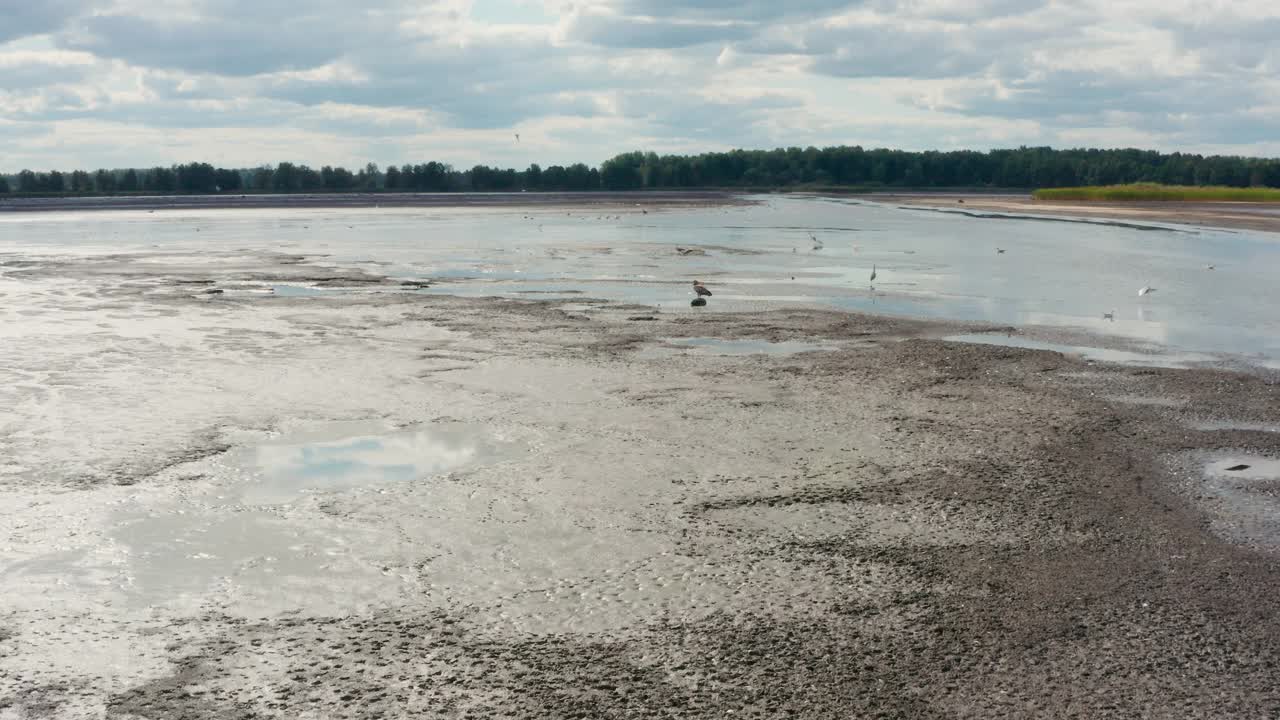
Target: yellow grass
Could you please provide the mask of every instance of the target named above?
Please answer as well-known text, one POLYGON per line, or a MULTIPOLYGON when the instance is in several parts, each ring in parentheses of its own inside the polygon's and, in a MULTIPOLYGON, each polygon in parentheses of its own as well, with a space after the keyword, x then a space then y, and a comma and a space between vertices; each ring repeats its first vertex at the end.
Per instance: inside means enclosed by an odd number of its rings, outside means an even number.
POLYGON ((1245 188, 1214 186, 1174 186, 1155 184, 1131 184, 1129 185, 1097 186, 1041 189, 1034 192, 1033 197, 1037 200, 1129 201, 1183 201, 1222 202, 1280 202, 1280 188, 1265 188, 1257 187, 1245 188))

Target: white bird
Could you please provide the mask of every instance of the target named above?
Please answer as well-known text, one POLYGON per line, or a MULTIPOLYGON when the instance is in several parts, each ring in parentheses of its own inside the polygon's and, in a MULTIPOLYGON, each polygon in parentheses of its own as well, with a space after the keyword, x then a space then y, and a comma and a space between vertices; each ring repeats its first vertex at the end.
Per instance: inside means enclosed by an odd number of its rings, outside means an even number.
POLYGON ((1156 291, 1156 288, 1149 286, 1144 286, 1139 290, 1137 294, 1141 297, 1156 291))
POLYGON ((514 135, 516 142, 519 142, 520 140, 520 135, 517 133, 514 134, 514 135))
POLYGON ((1212 264, 1210 264, 1206 266, 1207 271, 1208 270, 1214 270, 1215 268, 1216 267, 1212 264))

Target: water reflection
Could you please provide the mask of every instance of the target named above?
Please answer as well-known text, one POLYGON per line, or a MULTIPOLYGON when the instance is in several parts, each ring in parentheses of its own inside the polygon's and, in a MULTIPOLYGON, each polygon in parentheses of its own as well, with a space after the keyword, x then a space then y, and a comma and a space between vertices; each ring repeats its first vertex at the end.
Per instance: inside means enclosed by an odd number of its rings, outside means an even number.
POLYGON ((369 485, 416 480, 462 468, 499 455, 500 448, 474 427, 435 426, 388 433, 351 435, 334 438, 321 435, 267 443, 247 451, 242 464, 257 478, 243 493, 244 501, 251 504, 277 504, 291 502, 309 493, 337 490, 369 485))
POLYGON ((753 355, 757 354, 778 355, 788 355, 811 351, 831 349, 832 346, 794 341, 771 342, 766 340, 752 339, 738 339, 734 340, 706 337, 693 337, 665 340, 665 346, 647 347, 637 353, 637 357, 645 358, 668 357, 674 352, 689 351, 713 355, 753 355))
POLYGON ((82 213, 27 217, 20 223, 0 218, 0 246, 21 252, 35 248, 90 252, 109 239, 101 251, 188 251, 227 247, 326 255, 324 263, 357 265, 371 261, 396 278, 442 280, 427 292, 524 297, 582 295, 651 305, 675 312, 689 312, 688 279, 702 278, 715 293, 707 311, 755 311, 799 302, 879 313, 1020 325, 1043 323, 1168 345, 1188 351, 1243 353, 1280 360, 1280 284, 1272 280, 1280 261, 1280 242, 1275 234, 1200 229, 1193 233, 1017 219, 988 219, 904 210, 853 200, 767 197, 757 206, 609 213, 520 208, 248 210, 162 214, 94 213, 91 233, 82 213), (869 293, 867 278, 873 264, 878 268, 877 293, 869 293), (1160 289, 1140 299, 1135 291, 1146 284, 1160 289), (813 252, 810 231, 823 240, 824 249, 813 252), (706 255, 681 255, 676 247, 701 249, 706 255))
POLYGON ((1070 355, 1077 355, 1087 360, 1139 366, 1182 368, 1204 363, 1211 363, 1218 359, 1213 356, 1193 353, 1167 353, 1155 354, 1052 343, 1011 335, 977 334, 963 334, 946 337, 948 341, 995 345, 1052 351, 1070 355))

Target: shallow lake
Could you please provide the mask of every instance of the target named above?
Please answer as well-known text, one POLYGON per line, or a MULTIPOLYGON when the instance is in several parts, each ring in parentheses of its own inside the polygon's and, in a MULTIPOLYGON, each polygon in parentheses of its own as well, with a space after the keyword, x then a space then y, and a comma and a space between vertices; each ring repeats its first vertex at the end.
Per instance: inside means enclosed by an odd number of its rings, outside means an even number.
MULTIPOLYGON (((1241 355, 1251 362, 1280 368, 1280 235, 1149 224, 1143 227, 964 216, 848 200, 769 196, 749 206, 667 209, 640 206, 575 208, 368 208, 260 210, 123 211, 0 215, 0 254, 269 250, 323 256, 317 262, 360 267, 399 278, 432 280, 428 293, 535 298, 605 298, 691 313, 692 280, 700 279, 714 292, 707 310, 744 311, 805 304, 907 316, 1075 328, 1134 341, 1155 350, 1241 355), (1144 298, 1136 293, 1143 285, 1157 288, 1144 298)), ((286 288, 281 294, 310 295, 306 288, 286 288)))

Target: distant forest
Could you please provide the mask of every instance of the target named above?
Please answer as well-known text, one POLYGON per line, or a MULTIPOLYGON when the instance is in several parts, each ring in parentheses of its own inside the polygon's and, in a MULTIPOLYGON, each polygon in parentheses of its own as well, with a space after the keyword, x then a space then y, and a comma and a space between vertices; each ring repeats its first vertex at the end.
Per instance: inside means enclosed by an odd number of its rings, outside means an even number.
POLYGON ((824 148, 791 148, 766 151, 737 150, 689 156, 634 152, 618 155, 595 168, 582 164, 544 167, 534 164, 523 170, 478 166, 463 170, 437 161, 380 168, 372 163, 355 171, 329 165, 317 169, 288 162, 249 169, 224 169, 200 162, 147 169, 113 169, 36 172, 26 170, 11 176, 0 175, 0 193, 39 194, 125 194, 130 193, 189 194, 267 192, 425 192, 568 191, 721 188, 761 189, 794 188, 924 189, 933 188, 1000 188, 1023 189, 1107 185, 1147 182, 1175 185, 1208 185, 1238 187, 1280 187, 1280 159, 1198 155, 1137 150, 1055 149, 1044 147, 978 151, 918 152, 844 146, 824 148))

